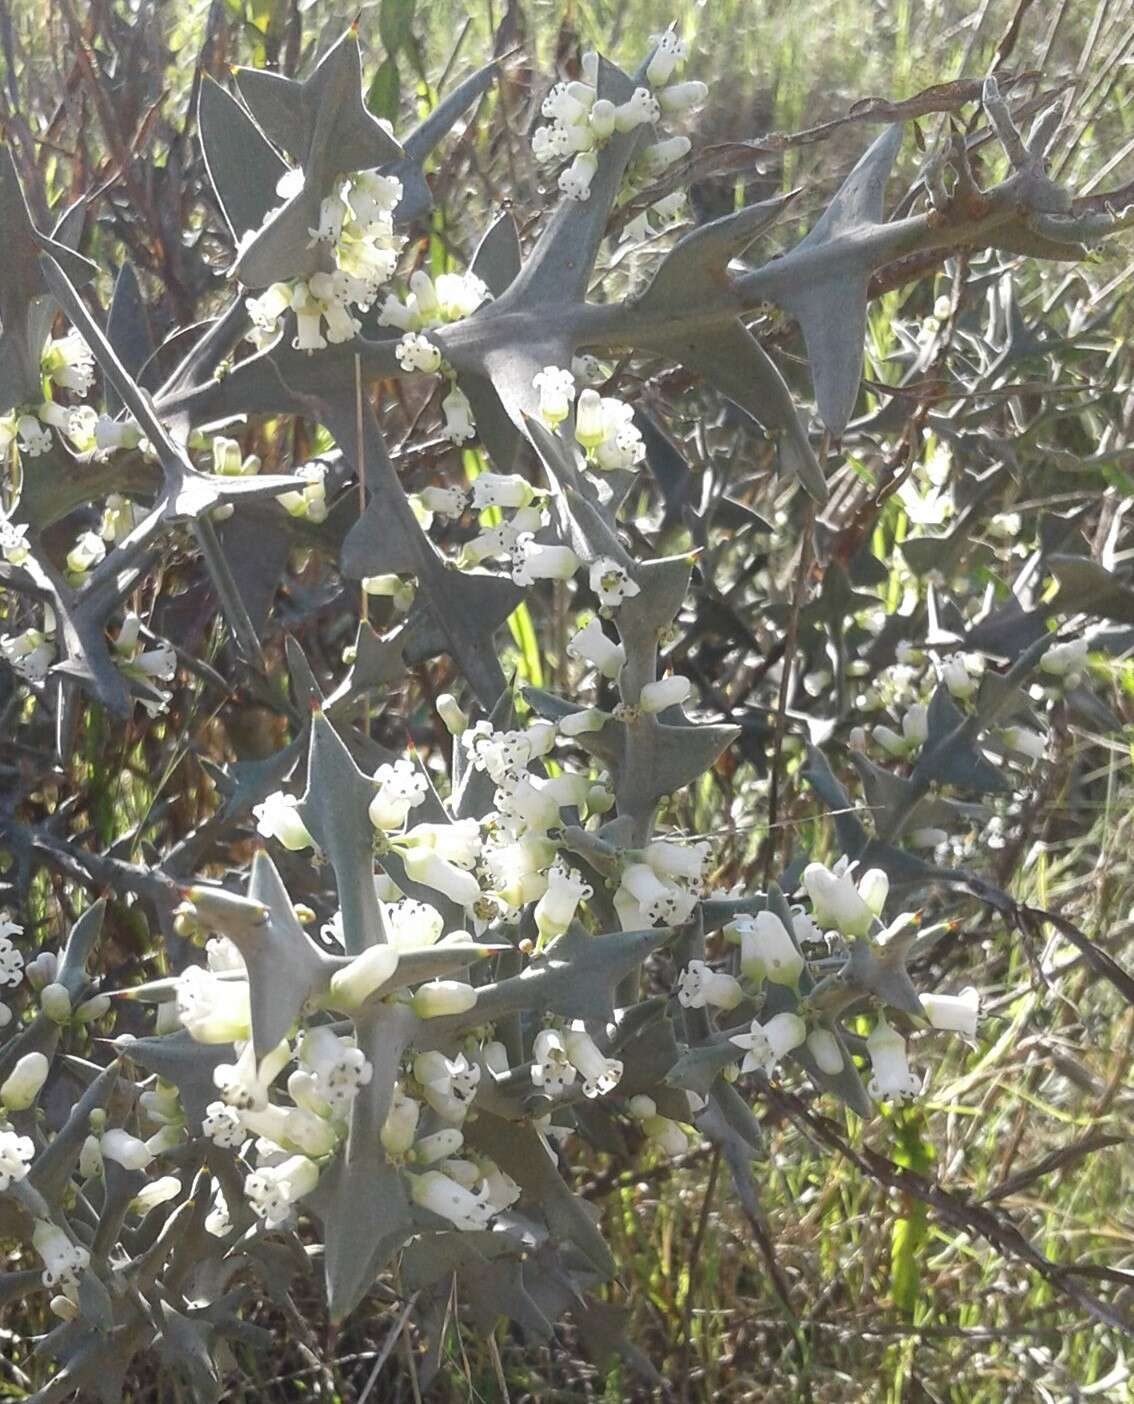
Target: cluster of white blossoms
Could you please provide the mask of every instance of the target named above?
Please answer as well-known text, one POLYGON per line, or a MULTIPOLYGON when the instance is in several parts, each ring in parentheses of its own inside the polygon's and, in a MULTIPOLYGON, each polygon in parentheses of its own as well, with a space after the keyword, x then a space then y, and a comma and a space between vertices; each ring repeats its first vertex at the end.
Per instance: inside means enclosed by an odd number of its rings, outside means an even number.
MULTIPOLYGON (((820 1071, 834 1077, 844 1070, 846 1054, 820 1002, 811 1003, 812 984, 800 987, 811 958, 830 960, 831 952, 845 958, 858 941, 882 949, 916 920, 906 913, 883 929, 880 918, 890 886, 884 871, 872 868, 856 879, 853 865, 843 859, 832 868, 814 861, 803 870, 802 883, 811 910, 801 903, 790 910, 790 923, 770 909, 736 917, 725 929, 726 940, 739 948, 738 975, 711 968, 703 959, 690 961, 680 975, 675 993, 681 1007, 714 1011, 730 1040, 745 1056, 727 1071, 731 1077, 754 1070, 772 1078, 785 1057, 804 1047, 820 1071), (795 1008, 781 1009, 765 1018, 758 1012, 738 1032, 733 1020, 720 1018, 747 1005, 763 1006, 770 985, 795 996, 795 1008)), ((905 1037, 889 1023, 883 1011, 864 1044, 873 1071, 867 1090, 877 1100, 904 1100, 919 1094, 923 1080, 910 1070, 905 1037)), ((972 1040, 976 1034, 980 1000, 974 988, 955 995, 931 994, 920 997, 926 1023, 932 1028, 957 1032, 972 1040)))
POLYGON ((35 458, 50 452, 56 442, 52 430, 76 453, 102 458, 116 448, 149 448, 133 421, 118 421, 84 404, 65 404, 54 397, 61 391, 80 399, 90 393, 95 381, 95 360, 82 335, 74 328, 60 338, 49 338, 41 354, 40 365, 44 385, 51 396, 39 404, 21 406, 0 417, 0 462, 6 462, 13 451, 24 457, 35 458))
POLYGON ((443 371, 448 381, 448 388, 440 403, 443 417, 442 433, 453 443, 459 445, 475 438, 476 428, 470 401, 457 383, 456 376, 443 360, 440 350, 426 335, 428 331, 469 316, 492 297, 487 285, 475 273, 441 273, 435 281, 427 272, 419 269, 410 276, 408 292, 404 299, 392 294, 388 295, 379 317, 379 324, 401 329, 404 334, 394 350, 400 366, 408 373, 428 373, 443 371))
MULTIPOLYGON (((192 966, 178 979, 173 1010, 180 1026, 201 1043, 234 1043, 235 1059, 216 1068, 217 1099, 207 1105, 199 1130, 217 1146, 237 1153, 244 1163, 244 1197, 267 1230, 292 1222, 298 1204, 316 1187, 321 1173, 344 1144, 354 1100, 373 1077, 373 1068, 354 1040, 324 1023, 309 1023, 258 1061, 253 1051, 247 971, 233 944, 223 937, 209 940, 207 966, 192 966)), ((466 1150, 462 1130, 482 1078, 508 1069, 503 1047, 488 1037, 469 1035, 464 1050, 451 1057, 435 1050, 408 1056, 394 1087, 380 1139, 388 1159, 403 1172, 413 1201, 461 1228, 480 1228, 518 1199, 520 1188, 487 1157, 466 1150)), ((427 904, 398 896, 382 904, 394 942, 368 948, 335 973, 324 1001, 328 1008, 350 1012, 391 984, 403 952, 437 943, 442 926, 441 916, 427 904)), ((160 1099, 144 1102, 147 1115, 161 1122, 158 1137, 130 1146, 139 1169, 157 1154, 173 1149, 189 1131, 175 1091, 159 1083, 160 1099)), ((421 1019, 465 1011, 475 1003, 475 989, 456 981, 435 980, 387 996, 406 1000, 421 1019)), ((206 1227, 218 1237, 231 1231, 231 1206, 218 1195, 206 1227)), ((340 913, 323 930, 332 941, 343 937, 340 913)), ((441 938, 445 942, 468 941, 464 932, 441 938)), ((397 892, 387 881, 380 888, 388 898, 397 892)))
MULTIPOLYGON (((271 344, 279 333, 280 321, 289 310, 296 315, 295 349, 310 352, 354 339, 362 325, 352 309, 369 310, 394 272, 406 238, 394 232, 393 214, 403 195, 402 183, 395 177, 363 170, 348 177, 321 202, 319 226, 309 231, 311 244, 325 250, 331 267, 303 279, 275 283, 245 304, 253 326, 248 338, 261 349, 271 344)), ((287 199, 302 182, 302 170, 287 171, 276 192, 287 199)))
MULTIPOLYGON (((554 167, 569 162, 558 174, 558 189, 567 200, 587 201, 598 166, 598 154, 615 134, 631 132, 642 126, 654 126, 666 114, 684 113, 703 101, 708 90, 702 82, 670 83, 675 67, 685 56, 685 47, 672 29, 651 38, 652 55, 646 70, 646 85, 636 88, 628 99, 618 104, 597 95, 599 64, 597 53, 585 54, 582 80, 557 83, 542 101, 541 113, 549 121, 533 132, 532 149, 538 163, 554 167)), ((689 138, 677 136, 646 146, 635 162, 642 173, 654 178, 690 150, 689 138)))
POLYGON ((604 397, 591 387, 584 388, 577 396, 576 377, 574 370, 548 365, 534 377, 533 388, 539 393, 539 415, 552 430, 556 429, 571 415, 571 405, 575 403, 574 437, 584 450, 588 465, 604 471, 631 470, 645 457, 645 445, 641 432, 634 423, 632 407, 614 397, 604 397))

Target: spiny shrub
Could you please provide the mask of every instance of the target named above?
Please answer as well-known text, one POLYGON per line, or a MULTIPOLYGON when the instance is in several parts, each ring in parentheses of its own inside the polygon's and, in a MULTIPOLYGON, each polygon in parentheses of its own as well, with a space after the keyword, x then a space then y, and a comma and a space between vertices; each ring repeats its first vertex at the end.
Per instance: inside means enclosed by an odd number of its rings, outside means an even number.
MULTIPOLYGON (((494 83, 495 62, 456 86, 402 142, 366 108, 356 35, 342 37, 303 81, 238 68, 232 92, 206 78, 196 111, 205 163, 233 247, 228 303, 154 352, 140 281, 123 266, 107 314, 78 292, 98 271, 77 251, 85 210, 72 207, 48 236, 33 223, 10 151, 0 157, 0 443, 4 452, 5 716, 16 734, 5 775, 5 880, 28 911, 3 926, 0 1163, 3 1234, 24 1246, 2 1298, 44 1291, 57 1322, 39 1348, 60 1367, 34 1398, 119 1397, 132 1359, 156 1348, 200 1399, 216 1399, 234 1351, 269 1344, 243 1312, 261 1296, 279 1300, 318 1244, 332 1318, 342 1320, 381 1278, 437 1333, 451 1295, 488 1330, 502 1313, 537 1339, 569 1313, 590 1351, 636 1355, 593 1293, 620 1269, 564 1168, 581 1141, 625 1162, 714 1144, 755 1220, 760 1104, 842 1106, 861 1119, 921 1093, 936 1036, 977 1037, 979 992, 932 990, 926 977, 953 924, 920 913, 968 901, 1018 919, 979 835, 1013 833, 1052 728, 1077 715, 1098 733, 1121 725, 1092 685, 1134 621, 1131 589, 1091 555, 1076 518, 1049 515, 1011 588, 997 574, 1009 554, 976 541, 986 495, 1041 447, 1038 430, 1011 450, 997 416, 1013 392, 1008 364, 1037 352, 1001 278, 968 273, 989 251, 1069 260, 1129 219, 1104 196, 1075 199, 1045 171, 1063 108, 1041 104, 1025 138, 994 81, 951 87, 952 111, 979 102, 988 125, 941 134, 899 216, 884 217, 884 189, 904 131, 893 124, 870 146, 805 236, 775 257, 756 258, 795 196, 775 197, 669 237, 693 158, 678 125, 706 88, 676 76, 684 49, 668 29, 632 77, 595 54, 546 94, 530 145, 559 199, 530 241, 508 210, 492 220, 465 269, 415 266, 434 149, 494 83), (888 432, 884 394, 857 421, 869 300, 950 260, 930 317, 898 327, 891 355, 907 384, 947 364, 966 377, 963 414, 942 403, 922 417, 937 457, 903 487, 930 526, 889 571, 868 548, 879 510, 919 457, 912 449, 838 537, 822 521, 837 444, 888 432), (778 466, 779 518, 767 523, 725 486, 694 505, 690 469, 654 407, 613 393, 627 364, 685 371, 729 399, 725 418, 702 402, 702 435, 731 445, 723 471, 778 466), (769 827, 761 857, 722 888, 720 850, 674 817, 736 741, 771 777, 738 790, 737 832, 769 827), (115 835, 67 784, 77 746, 94 772, 111 733, 166 770, 130 832, 115 835), (713 680, 680 671, 710 596, 720 614, 757 619, 745 649, 753 704, 736 725, 713 680), (838 858, 775 862, 778 766, 790 757, 832 814, 838 858), (449 687, 404 752, 383 744, 382 709, 412 668, 444 654, 449 687), (750 322, 801 328, 819 425, 813 433, 750 322), (48 872, 92 894, 61 949, 31 940, 48 872), (169 782, 193 744, 212 784, 189 820, 169 782), (506 620, 524 643, 527 685, 514 687, 499 659, 506 620), (229 712, 227 753, 191 707, 216 690, 229 712), (381 415, 395 394, 412 404, 412 429, 390 453, 381 415), (969 158, 994 139, 1004 151, 1004 178, 981 189, 969 158), (793 543, 786 587, 769 562, 768 533, 793 543), (677 552, 657 553, 660 524, 686 536, 677 552), (545 664, 564 686, 535 685, 545 664)), ((988 1211, 970 1227, 996 1241, 1003 1223, 988 1211)), ((1105 1319, 1111 1308, 1076 1286, 1076 1300, 1105 1319)), ((1125 978, 1076 933, 1105 976, 1125 978)))

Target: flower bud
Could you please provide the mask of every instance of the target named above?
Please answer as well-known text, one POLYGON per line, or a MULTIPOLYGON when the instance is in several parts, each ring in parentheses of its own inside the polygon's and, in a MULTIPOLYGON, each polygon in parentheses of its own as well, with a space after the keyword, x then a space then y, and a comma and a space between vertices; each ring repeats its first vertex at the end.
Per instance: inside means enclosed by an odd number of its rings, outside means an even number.
POLYGON ((70 995, 65 986, 57 982, 46 984, 40 993, 40 1006, 46 1017, 59 1024, 69 1021, 72 1011, 70 995))
POLYGON ((412 998, 411 1005, 418 1017, 426 1019, 464 1013, 476 1004, 477 990, 469 984, 453 980, 436 980, 420 986, 412 998))
POLYGON ((0 1087, 0 1103, 9 1111, 23 1110, 31 1106, 45 1081, 49 1070, 48 1058, 41 1052, 35 1051, 23 1055, 16 1063, 11 1073, 0 1087))
POLYGON ((376 945, 368 948, 351 960, 349 964, 335 972, 330 981, 329 1001, 337 1007, 348 1010, 358 1009, 369 995, 387 983, 396 970, 399 960, 399 951, 391 945, 376 945))

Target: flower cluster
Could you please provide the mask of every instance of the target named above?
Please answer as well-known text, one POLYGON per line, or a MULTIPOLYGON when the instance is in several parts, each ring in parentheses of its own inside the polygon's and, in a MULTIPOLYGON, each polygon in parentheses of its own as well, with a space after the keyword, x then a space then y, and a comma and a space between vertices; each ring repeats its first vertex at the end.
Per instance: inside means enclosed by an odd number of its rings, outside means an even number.
MULTIPOLYGON (((371 170, 353 174, 322 200, 318 227, 310 230, 310 243, 324 249, 331 267, 303 279, 273 284, 245 304, 253 326, 248 337, 261 349, 275 342, 283 316, 290 310, 296 319, 295 349, 310 352, 353 339, 362 326, 352 309, 368 310, 394 273, 405 239, 394 231, 393 214, 404 193, 399 179, 371 170)), ((285 173, 277 193, 286 199, 302 179, 301 169, 285 173)))
MULTIPOLYGON (((541 165, 558 166, 570 162, 558 175, 558 189, 567 200, 587 201, 598 166, 598 154, 614 135, 632 132, 643 126, 653 127, 666 114, 684 113, 703 101, 708 89, 700 82, 668 84, 675 67, 685 57, 685 48, 672 29, 651 38, 652 53, 646 72, 646 86, 636 87, 628 99, 618 104, 598 95, 598 56, 589 52, 583 59, 583 80, 556 83, 541 103, 541 113, 549 122, 536 128, 532 140, 532 153, 541 165)), ((645 148, 639 158, 640 171, 655 177, 690 150, 689 138, 677 136, 645 148)))

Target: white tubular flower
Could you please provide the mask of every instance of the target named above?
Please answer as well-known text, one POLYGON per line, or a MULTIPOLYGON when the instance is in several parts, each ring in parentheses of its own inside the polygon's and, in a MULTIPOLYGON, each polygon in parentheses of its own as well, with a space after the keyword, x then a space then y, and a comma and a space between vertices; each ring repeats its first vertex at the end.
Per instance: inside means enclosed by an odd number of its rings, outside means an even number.
POLYGON ((659 1115, 653 1098, 643 1095, 638 1095, 631 1098, 628 1104, 630 1115, 639 1122, 645 1135, 661 1149, 663 1153, 672 1158, 682 1154, 689 1148, 689 1140, 684 1130, 675 1120, 659 1115))
POLYGON ((974 695, 979 686, 979 679, 974 677, 966 663, 966 659, 961 654, 952 654, 942 660, 941 669, 941 677, 951 695, 960 700, 965 700, 974 695))
POLYGON ((89 1266, 90 1254, 86 1248, 72 1241, 64 1230, 48 1220, 37 1220, 33 1232, 33 1245, 44 1264, 41 1282, 48 1288, 60 1288, 66 1295, 77 1291, 80 1274, 89 1266))
POLYGON ((624 1064, 619 1060, 610 1058, 603 1054, 583 1027, 579 1026, 566 1031, 564 1035, 564 1046, 569 1059, 582 1078, 582 1089, 587 1099, 593 1099, 611 1092, 622 1078, 624 1064))
POLYGON ((553 865, 548 874, 548 886, 536 905, 534 915, 538 931, 542 940, 551 940, 563 934, 574 919, 580 901, 588 899, 593 895, 593 888, 584 881, 580 872, 560 862, 553 865))
POLYGON ((650 926, 660 923, 680 923, 689 919, 696 905, 696 895, 661 879, 646 862, 627 864, 622 872, 620 887, 614 898, 614 904, 625 929, 633 929, 644 924, 650 926))
POLYGON ((889 892, 889 878, 884 870, 877 868, 871 868, 864 873, 858 883, 858 893, 875 916, 880 916, 884 908, 889 892))
POLYGON ((465 511, 468 504, 468 493, 460 489, 451 487, 427 486, 418 494, 418 498, 424 508, 435 515, 452 520, 458 519, 465 511))
POLYGON ((747 1051, 741 1066, 741 1073, 758 1069, 770 1078, 785 1055, 805 1042, 807 1035, 806 1023, 798 1015, 789 1011, 782 1011, 763 1024, 755 1018, 747 1034, 733 1035, 729 1042, 747 1051))
POLYGON ((532 1084, 550 1098, 557 1098, 576 1081, 577 1071, 569 1056, 563 1035, 557 1029, 545 1028, 536 1035, 533 1043, 531 1077, 532 1084))
POLYGON ((244 1192, 255 1213, 264 1220, 268 1229, 279 1227, 288 1220, 296 1203, 315 1188, 319 1177, 319 1169, 314 1161, 303 1155, 295 1155, 274 1166, 260 1168, 245 1177, 244 1192))
POLYGON ((1079 674, 1088 661, 1089 647, 1086 638, 1079 638, 1066 642, 1052 645, 1043 655, 1039 662, 1040 670, 1052 676, 1063 677, 1072 677, 1079 674))
POLYGON ((425 1100, 438 1115, 450 1122, 462 1122, 475 1098, 481 1075, 480 1065, 469 1061, 462 1052, 453 1060, 434 1050, 416 1055, 413 1066, 414 1079, 420 1084, 425 1100))
POLYGON ((416 950, 433 946, 441 937, 444 926, 442 915, 430 904, 411 898, 402 898, 395 902, 383 904, 383 913, 390 947, 398 951, 416 950))
POLYGON ((513 509, 525 507, 532 502, 535 492, 530 483, 519 474, 501 474, 483 471, 474 481, 471 490, 471 506, 477 511, 492 507, 513 509))
POLYGON ((28 528, 26 524, 14 524, 0 513, 0 553, 7 563, 17 566, 23 565, 30 555, 30 549, 26 537, 28 528))
POLYGON ((692 960, 679 977, 677 993, 679 1002, 683 1007, 701 1009, 708 1006, 729 1010, 735 1008, 744 997, 743 989, 735 978, 725 973, 715 972, 703 960, 692 960))
POLYGON ((53 445, 53 439, 49 428, 34 415, 26 414, 20 416, 17 422, 19 438, 18 445, 21 455, 29 457, 37 457, 50 451, 53 445))
POLYGON ((523 830, 541 834, 558 824, 560 803, 555 791, 549 788, 550 781, 526 776, 497 791, 496 800, 502 821, 510 832, 517 833, 523 830))
POLYGON ((24 957, 10 939, 14 935, 23 935, 23 926, 0 917, 0 986, 15 987, 22 981, 24 968, 24 957))
POLYGON ((429 1170, 421 1174, 408 1174, 411 1198, 415 1204, 449 1221, 458 1229, 466 1231, 480 1230, 488 1225, 495 1211, 488 1199, 487 1193, 475 1194, 441 1171, 429 1170))
POLYGON ((521 1186, 491 1160, 481 1162, 482 1179, 485 1195, 493 1210, 498 1213, 509 1208, 521 1197, 522 1191, 521 1186))
POLYGON ((290 1107, 271 1104, 260 1110, 245 1110, 238 1113, 246 1129, 259 1138, 261 1148, 265 1141, 284 1152, 320 1159, 330 1154, 338 1144, 339 1136, 331 1122, 322 1115, 298 1106, 290 1107))
POLYGON ((879 1100, 907 1100, 917 1096, 921 1090, 921 1080, 909 1069, 905 1039, 883 1019, 867 1038, 866 1043, 874 1074, 867 1089, 871 1096, 879 1100))
POLYGON ((468 818, 445 823, 421 823, 406 831, 399 841, 399 845, 424 846, 430 848, 446 860, 464 869, 472 869, 479 860, 482 844, 478 820, 468 818))
POLYGON ((358 1009, 373 992, 386 984, 395 972, 399 959, 399 951, 393 945, 376 945, 368 948, 352 959, 348 965, 335 972, 330 981, 329 1000, 335 1007, 350 1011, 358 1009))
POLYGON ((573 357, 571 363, 571 372, 576 381, 593 384, 598 383, 606 379, 608 373, 603 364, 596 356, 590 353, 581 353, 573 357))
POLYGON ((683 135, 677 135, 651 145, 642 152, 639 159, 649 174, 655 177, 660 175, 672 165, 684 158, 690 150, 692 144, 689 138, 683 135))
POLYGON ((199 966, 190 966, 178 978, 175 998, 178 1017, 193 1039, 203 1043, 224 1043, 247 1039, 250 1035, 251 1019, 248 982, 240 979, 223 979, 199 966))
POLYGON ((512 581, 519 586, 529 586, 540 580, 568 580, 576 573, 582 563, 571 548, 563 545, 537 543, 532 532, 521 532, 511 551, 512 581))
POLYGON ((510 556, 519 534, 519 529, 509 522, 503 522, 495 526, 484 529, 474 538, 465 544, 463 551, 464 562, 474 566, 490 559, 499 559, 510 556))
POLYGON ((463 1013, 474 1007, 477 997, 477 989, 466 983, 453 980, 437 980, 420 985, 411 1001, 412 1008, 419 1018, 425 1019, 463 1013))
POLYGON ((587 450, 595 449, 602 443, 607 433, 606 422, 603 410, 603 400, 595 389, 587 387, 579 395, 576 409, 575 424, 575 437, 578 443, 587 450))
POLYGON ((318 227, 308 230, 310 247, 320 243, 331 246, 336 245, 341 236, 344 221, 348 213, 347 207, 340 194, 336 192, 326 197, 321 201, 318 227))
POLYGON ((999 735, 1004 747, 1032 762, 1042 760, 1047 750, 1047 739, 1045 735, 1032 729, 1018 725, 1001 728, 999 735))
POLYGON ((692 80, 671 85, 661 89, 656 96, 662 111, 671 114, 685 113, 704 102, 708 93, 707 85, 701 81, 692 80))
POLYGON ((572 201, 583 202, 589 199, 591 185, 598 168, 597 158, 593 152, 584 150, 578 152, 569 168, 560 173, 557 184, 564 197, 572 201))
POLYGON ((698 884, 703 881, 710 854, 710 846, 708 842, 681 844, 665 840, 655 840, 647 845, 644 851, 645 860, 657 875, 664 879, 680 879, 698 884))
POLYGON ((592 616, 570 639, 567 646, 568 655, 595 667, 601 675, 610 679, 616 679, 625 662, 625 647, 620 643, 616 643, 606 635, 598 618, 592 616))
POLYGON ((75 545, 66 557, 67 570, 74 575, 83 575, 106 557, 106 544, 100 535, 92 531, 85 531, 80 534, 75 545))
POLYGON ((298 811, 299 799, 282 791, 276 791, 259 804, 254 806, 252 812, 257 822, 257 831, 266 838, 274 838, 290 851, 299 851, 315 846, 315 842, 303 822, 298 811))
MULTIPOLYGON (((611 719, 610 714, 597 707, 590 707, 571 714, 560 721, 557 725, 557 730, 560 737, 569 739, 600 730, 611 719)), ((623 659, 621 657, 617 666, 621 667, 623 659)))
POLYGON ((934 849, 949 838, 948 831, 935 827, 921 827, 907 831, 907 838, 910 845, 915 848, 934 849))
POLYGON ((656 714, 670 707, 684 704, 692 695, 692 683, 686 676, 672 674, 666 678, 644 685, 641 690, 637 704, 641 712, 648 714, 656 714))
POLYGON ((391 1158, 399 1159, 407 1154, 414 1144, 421 1108, 420 1103, 407 1095, 400 1084, 395 1084, 389 1109, 380 1136, 381 1143, 391 1158))
POLYGON ((843 1070, 844 1060, 838 1041, 830 1029, 816 1028, 809 1033, 806 1041, 807 1047, 820 1071, 830 1076, 835 1076, 843 1070))
POLYGON ((936 1029, 957 1032, 969 1039, 975 1039, 976 1035, 981 1002, 979 993, 975 987, 966 987, 958 995, 924 994, 919 998, 931 1026, 936 1029))
POLYGON ((460 444, 472 439, 476 436, 476 427, 470 402, 460 387, 454 384, 441 403, 441 408, 444 418, 443 434, 451 443, 460 444))
POLYGON ((686 56, 686 47, 671 28, 663 33, 650 37, 654 48, 646 70, 646 77, 652 88, 668 83, 676 67, 686 56))
POLYGON ((100 1149, 104 1160, 110 1160, 129 1170, 140 1170, 145 1168, 154 1157, 144 1141, 119 1128, 105 1131, 100 1138, 100 1149))
POLYGON ((370 1084, 374 1068, 352 1038, 341 1037, 324 1025, 306 1029, 300 1047, 300 1064, 314 1075, 315 1093, 330 1106, 335 1115, 342 1117, 346 1115, 360 1087, 370 1084))
POLYGON ((605 143, 614 132, 616 128, 616 106, 607 99, 597 99, 592 107, 589 116, 589 123, 592 136, 596 143, 605 143))
POLYGON ((418 325, 435 325, 440 321, 439 304, 436 288, 429 274, 421 268, 411 274, 409 284, 412 296, 412 305, 416 310, 418 325))
POLYGON ((26 964, 24 973, 32 989, 38 991, 57 978, 58 970, 58 956, 55 952, 44 950, 26 964))
POLYGON ((539 411, 542 418, 553 429, 567 417, 570 411, 570 404, 574 401, 576 392, 574 376, 570 370, 548 365, 533 378, 533 386, 539 394, 539 411))
POLYGON ((18 635, 5 635, 0 638, 0 653, 19 676, 29 682, 38 683, 44 680, 55 656, 54 644, 39 630, 31 628, 18 635))
POLYGON ((220 1147, 230 1149, 239 1149, 247 1139, 247 1134, 238 1111, 224 1102, 218 1100, 208 1104, 206 1114, 202 1120, 202 1133, 220 1147))
POLYGON ((811 900, 817 921, 825 928, 836 927, 845 935, 860 937, 869 933, 875 914, 861 895, 849 873, 829 869, 823 863, 813 862, 804 869, 802 876, 803 885, 811 900))
POLYGON ((628 571, 611 557, 598 557, 591 565, 589 575, 589 583, 592 590, 598 597, 602 606, 609 609, 616 608, 626 599, 636 596, 640 593, 640 587, 631 577, 628 571))
POLYGON ((347 190, 347 199, 354 219, 363 227, 382 222, 383 217, 393 213, 403 196, 403 183, 395 176, 381 174, 373 170, 367 170, 352 175, 347 190))
POLYGON ((582 95, 577 92, 583 85, 558 82, 552 88, 541 103, 541 111, 542 115, 567 125, 577 122, 585 116, 593 100, 593 92, 590 103, 581 99, 582 95))
POLYGON ((147 1184, 129 1203, 129 1211, 138 1215, 144 1215, 152 1209, 175 1198, 182 1190, 182 1181, 176 1175, 165 1175, 157 1178, 147 1184))
POLYGON ((534 158, 540 165, 553 165, 564 159, 570 152, 570 139, 566 128, 560 123, 554 122, 549 125, 539 127, 533 132, 531 145, 534 158))
POLYGON ((591 461, 594 466, 604 471, 628 471, 645 457, 645 444, 640 431, 634 422, 632 406, 612 397, 603 397, 602 404, 605 431, 603 439, 594 450, 591 461))
POLYGON ((227 1203, 222 1189, 218 1185, 215 1190, 210 1210, 205 1219, 204 1224, 206 1232, 215 1237, 223 1239, 231 1230, 232 1225, 227 1203))
POLYGON ((413 1147, 412 1159, 415 1164, 425 1166, 453 1157, 459 1152, 463 1145, 464 1139, 460 1130, 455 1127, 446 1127, 418 1140, 413 1147))
POLYGON ((322 305, 318 299, 312 295, 306 283, 299 282, 294 286, 291 297, 291 304, 296 316, 297 334, 292 343, 293 349, 309 353, 326 348, 327 343, 321 332, 322 305))
POLYGON ((19 1111, 30 1107, 35 1100, 47 1077, 50 1065, 48 1059, 42 1052, 34 1051, 23 1055, 16 1063, 6 1079, 0 1087, 0 1103, 7 1111, 19 1111))
POLYGON ((442 273, 436 281, 436 293, 439 313, 443 321, 450 322, 462 319, 470 315, 492 296, 487 284, 475 274, 468 272, 463 274, 455 273, 442 273))
POLYGON ((424 885, 440 892, 458 905, 466 908, 474 905, 482 895, 479 884, 473 875, 451 863, 430 847, 412 847, 401 852, 406 873, 410 881, 424 885))
POLYGON ((395 356, 404 371, 429 373, 437 371, 440 367, 442 358, 440 350, 423 335, 410 332, 402 337, 395 349, 395 356))
POLYGON ((453 737, 461 737, 469 725, 469 718, 451 693, 443 693, 436 698, 436 709, 446 728, 453 737))
POLYGON ((317 524, 325 520, 327 513, 325 476, 327 466, 319 461, 298 466, 294 471, 294 476, 304 480, 306 485, 301 489, 291 490, 276 495, 275 499, 290 516, 317 524))
MULTIPOLYGON (((211 441, 212 463, 212 471, 215 475, 230 476, 242 476, 242 469, 244 458, 241 446, 237 440, 218 434, 211 441)), ((257 469, 260 464, 257 459, 257 469)))
POLYGON ((512 841, 498 844, 485 850, 485 861, 495 894, 512 908, 518 909, 530 902, 538 899, 546 889, 547 880, 539 870, 548 865, 554 857, 554 846, 538 831, 528 831, 512 841))
POLYGON ((380 765, 372 777, 379 788, 369 807, 369 819, 376 829, 391 831, 399 829, 404 825, 410 810, 423 802, 428 792, 428 782, 416 765, 404 758, 380 765))
POLYGON ((56 981, 44 986, 40 992, 40 1007, 45 1016, 56 1023, 62 1024, 69 1021, 72 1013, 70 994, 64 985, 56 981))
POLYGON ((19 1135, 9 1126, 0 1125, 0 1193, 7 1191, 11 1186, 25 1178, 35 1153, 34 1143, 29 1137, 19 1135))
POLYGON ((50 340, 42 355, 41 368, 54 385, 84 397, 94 385, 95 363, 93 355, 82 336, 76 329, 71 329, 64 337, 50 340))
POLYGON ((291 1057, 291 1048, 285 1039, 258 1063, 250 1038, 241 1048, 235 1063, 219 1065, 214 1071, 213 1080, 225 1102, 239 1110, 261 1110, 267 1106, 269 1090, 276 1077, 291 1057))
POLYGON ((661 109, 657 100, 650 92, 648 88, 640 87, 635 89, 631 97, 616 107, 614 114, 614 125, 619 132, 627 132, 641 125, 652 124, 660 119, 661 109))
POLYGON ((254 337, 263 347, 276 334, 280 320, 291 305, 291 287, 286 283, 278 282, 271 285, 259 296, 248 299, 245 306, 254 328, 254 337))

